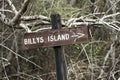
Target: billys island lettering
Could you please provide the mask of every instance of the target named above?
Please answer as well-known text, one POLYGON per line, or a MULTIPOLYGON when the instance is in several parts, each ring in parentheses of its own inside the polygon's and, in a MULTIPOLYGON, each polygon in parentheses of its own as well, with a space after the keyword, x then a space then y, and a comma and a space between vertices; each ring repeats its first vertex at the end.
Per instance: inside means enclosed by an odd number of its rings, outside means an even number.
POLYGON ((36 44, 40 44, 48 42, 55 42, 60 41, 69 40, 70 36, 70 35, 66 33, 67 34, 63 34, 53 35, 48 35, 46 40, 46 37, 41 36, 39 37, 25 38, 24 40, 24 44, 27 45, 36 44))

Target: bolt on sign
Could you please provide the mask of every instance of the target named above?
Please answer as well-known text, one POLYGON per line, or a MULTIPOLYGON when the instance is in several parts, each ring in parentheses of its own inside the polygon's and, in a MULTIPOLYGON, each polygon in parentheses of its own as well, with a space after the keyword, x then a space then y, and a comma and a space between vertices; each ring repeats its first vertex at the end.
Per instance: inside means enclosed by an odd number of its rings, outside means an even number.
POLYGON ((88 27, 84 26, 83 27, 73 28, 60 29, 52 30, 38 32, 30 33, 25 33, 22 41, 23 47, 25 49, 30 49, 42 47, 49 47, 58 46, 72 44, 84 41, 88 39, 88 27))

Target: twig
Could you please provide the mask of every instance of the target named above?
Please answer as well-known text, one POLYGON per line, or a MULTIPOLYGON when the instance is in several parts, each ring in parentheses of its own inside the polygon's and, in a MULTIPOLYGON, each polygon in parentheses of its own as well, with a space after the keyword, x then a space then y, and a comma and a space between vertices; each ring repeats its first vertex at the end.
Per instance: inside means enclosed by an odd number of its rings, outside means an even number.
POLYGON ((18 12, 16 9, 16 8, 12 2, 10 1, 12 0, 7 0, 8 4, 11 6, 12 10, 12 12, 13 10, 16 15, 18 12))
POLYGON ((22 15, 21 20, 26 21, 39 20, 45 20, 49 21, 49 18, 45 16, 41 15, 35 15, 33 16, 23 16, 22 15))
POLYGON ((30 1, 31 0, 25 0, 22 7, 19 11, 13 18, 10 23, 11 25, 15 25, 19 23, 20 21, 19 20, 23 14, 24 14, 27 9, 28 5, 30 1))
POLYGON ((118 12, 113 14, 107 15, 105 15, 99 20, 102 21, 107 18, 113 17, 119 15, 120 15, 120 12, 118 12))
POLYGON ((29 62, 34 65, 40 69, 44 69, 35 63, 22 56, 12 50, 6 46, 5 46, 2 44, 0 44, 0 46, 1 46, 8 50, 19 57, 29 62))
POLYGON ((29 32, 27 33, 32 32, 28 26, 22 23, 18 24, 21 25, 19 26, 26 30, 26 32, 29 32))
POLYGON ((0 9, 0 12, 8 12, 13 13, 13 11, 9 10, 5 9, 7 10, 0 9))

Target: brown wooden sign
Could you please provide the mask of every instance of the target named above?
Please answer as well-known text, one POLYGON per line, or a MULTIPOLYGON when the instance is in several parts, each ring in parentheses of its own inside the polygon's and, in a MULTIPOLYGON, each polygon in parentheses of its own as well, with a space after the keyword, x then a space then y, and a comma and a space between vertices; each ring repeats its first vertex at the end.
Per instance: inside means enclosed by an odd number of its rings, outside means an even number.
POLYGON ((88 39, 88 28, 84 26, 85 27, 72 28, 62 29, 50 30, 44 31, 33 33, 25 33, 22 41, 23 47, 25 49, 29 49, 43 47, 58 46, 72 44, 79 42, 80 42, 84 41, 88 39))

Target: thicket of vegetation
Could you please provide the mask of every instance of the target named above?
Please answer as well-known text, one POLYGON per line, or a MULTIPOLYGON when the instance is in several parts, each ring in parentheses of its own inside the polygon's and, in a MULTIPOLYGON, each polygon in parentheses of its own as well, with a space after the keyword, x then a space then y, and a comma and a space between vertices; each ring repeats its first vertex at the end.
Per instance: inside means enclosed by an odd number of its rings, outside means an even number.
POLYGON ((59 13, 61 15, 62 19, 62 23, 66 28, 84 26, 89 26, 90 39, 84 43, 63 46, 63 50, 65 57, 67 68, 67 76, 68 80, 117 80, 120 76, 120 35, 119 37, 120 33, 119 34, 120 28, 120 0, 96 0, 93 3, 94 0, 0 0, 0 80, 56 80, 55 61, 54 51, 52 47, 46 48, 42 48, 27 50, 23 50, 21 46, 21 42, 24 32, 40 31, 41 30, 47 29, 51 27, 50 22, 50 15, 55 13, 59 13), (37 15, 35 16, 32 15, 37 15), (46 25, 43 24, 48 24, 46 25))

